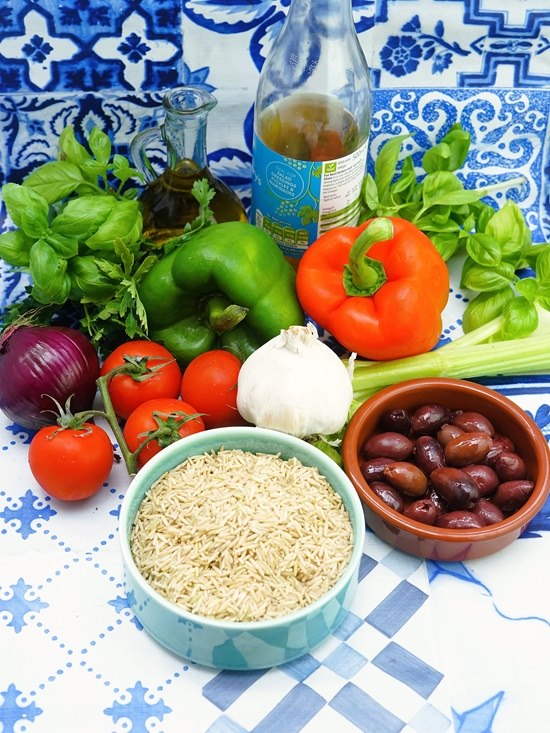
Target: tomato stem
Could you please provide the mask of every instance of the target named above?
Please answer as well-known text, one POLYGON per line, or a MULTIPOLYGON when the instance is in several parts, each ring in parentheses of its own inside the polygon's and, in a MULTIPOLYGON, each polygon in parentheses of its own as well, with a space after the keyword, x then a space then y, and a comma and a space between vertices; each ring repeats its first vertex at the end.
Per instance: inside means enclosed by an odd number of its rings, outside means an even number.
POLYGON ((137 472, 137 451, 133 453, 129 449, 125 439, 120 425, 112 404, 107 385, 112 372, 99 377, 96 381, 105 408, 103 412, 98 411, 107 421, 113 433, 123 457, 129 474, 134 476, 137 472))

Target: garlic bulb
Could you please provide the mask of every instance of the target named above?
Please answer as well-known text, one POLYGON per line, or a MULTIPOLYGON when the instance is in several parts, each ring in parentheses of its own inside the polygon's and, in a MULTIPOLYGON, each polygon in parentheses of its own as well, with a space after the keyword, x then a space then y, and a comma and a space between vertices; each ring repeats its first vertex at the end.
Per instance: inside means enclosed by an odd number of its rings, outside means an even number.
POLYGON ((239 372, 237 395, 237 407, 242 417, 256 426, 278 430, 302 438, 317 434, 326 435, 339 431, 346 423, 353 396, 351 374, 342 361, 327 345, 318 340, 317 331, 311 323, 306 326, 292 326, 260 347, 246 359, 239 372))

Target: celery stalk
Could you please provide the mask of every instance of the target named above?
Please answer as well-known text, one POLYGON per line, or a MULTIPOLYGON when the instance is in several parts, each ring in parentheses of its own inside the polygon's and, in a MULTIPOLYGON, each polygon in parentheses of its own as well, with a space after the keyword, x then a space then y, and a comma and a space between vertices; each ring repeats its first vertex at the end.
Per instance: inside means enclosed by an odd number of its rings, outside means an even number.
POLYGON ((430 377, 465 378, 488 376, 503 376, 550 373, 550 327, 543 323, 532 335, 519 339, 484 343, 499 330, 499 318, 433 351, 405 358, 383 362, 355 362, 353 377, 354 399, 352 406, 352 412, 365 400, 384 387, 411 379, 430 377))

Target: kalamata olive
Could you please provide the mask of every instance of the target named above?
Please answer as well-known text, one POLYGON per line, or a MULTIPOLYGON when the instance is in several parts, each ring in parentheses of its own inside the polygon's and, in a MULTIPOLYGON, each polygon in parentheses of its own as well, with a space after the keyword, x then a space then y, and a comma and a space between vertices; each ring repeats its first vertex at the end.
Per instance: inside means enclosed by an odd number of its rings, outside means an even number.
POLYGON ((443 424, 452 422, 451 411, 445 406, 437 404, 426 404, 416 409, 411 416, 411 427, 414 432, 420 435, 431 434, 435 434, 443 424))
POLYGON ((437 492, 434 487, 429 485, 426 494, 426 498, 430 499, 438 511, 439 516, 447 511, 447 507, 446 503, 442 498, 437 492))
POLYGON ((402 461, 390 464, 384 468, 384 479, 391 485, 406 495, 418 497, 424 495, 428 483, 426 475, 415 465, 411 463, 402 461))
POLYGON ((492 444, 492 439, 486 432, 468 432, 463 435, 452 439, 444 448, 445 461, 451 466, 460 467, 474 463, 479 463, 484 459, 492 444))
POLYGON ((393 462, 393 459, 384 457, 379 457, 375 458, 371 458, 360 462, 360 469, 365 480, 369 482, 382 479, 383 475, 384 466, 393 462))
POLYGON ((382 431, 390 431, 397 432, 408 435, 411 429, 411 419, 407 410, 402 408, 396 408, 386 412, 381 416, 379 426, 382 431))
POLYGON ((493 493, 497 488, 500 482, 500 480, 494 469, 489 466, 482 464, 470 464, 472 465, 463 466, 462 470, 472 478, 478 487, 480 497, 486 497, 493 493))
POLYGON ((458 427, 452 424, 446 423, 439 429, 436 436, 439 443, 444 447, 448 442, 454 438, 464 434, 465 431, 458 427))
POLYGON ((391 458, 395 461, 400 461, 405 459, 412 454, 414 443, 406 436, 400 433, 391 431, 374 434, 363 445, 362 453, 366 458, 379 457, 384 457, 391 458))
POLYGON ((374 481, 369 484, 372 491, 389 506, 396 511, 402 513, 404 505, 403 498, 397 490, 385 482, 378 481, 374 481))
POLYGON ((415 441, 414 452, 414 457, 416 464, 425 474, 429 475, 432 471, 445 465, 445 461, 443 449, 438 441, 432 436, 425 435, 420 437, 415 441))
POLYGON ((498 507, 491 501, 485 498, 480 498, 473 507, 472 511, 482 517, 486 525, 494 524, 505 519, 505 516, 499 507, 498 507))
POLYGON ((509 514, 514 512, 524 504, 532 493, 534 486, 533 482, 528 480, 514 480, 501 483, 492 498, 493 503, 499 507, 504 514, 509 514))
POLYGON ((447 467, 442 467, 434 470, 430 475, 430 479, 435 489, 451 508, 470 508, 479 498, 479 490, 474 480, 459 468, 447 467))
POLYGON ((515 446, 512 440, 505 436, 498 435, 493 438, 493 444, 484 460, 487 465, 493 466, 497 456, 504 451, 515 452, 515 446))
POLYGON ((480 413, 473 411, 465 411, 455 416, 453 422, 454 425, 459 427, 466 432, 485 432, 492 436, 495 436, 495 430, 493 425, 489 419, 480 413))
POLYGON ((527 471, 526 465, 522 458, 516 453, 507 451, 503 451, 496 456, 493 467, 502 482, 526 479, 527 471))
POLYGON ((436 526, 443 528, 456 529, 474 529, 481 528, 485 526, 484 520, 481 516, 470 511, 460 510, 456 510, 442 515, 436 520, 436 526))
POLYGON ((403 514, 409 518, 424 524, 433 525, 440 514, 437 508, 434 504, 431 499, 423 498, 412 502, 404 509, 403 514))

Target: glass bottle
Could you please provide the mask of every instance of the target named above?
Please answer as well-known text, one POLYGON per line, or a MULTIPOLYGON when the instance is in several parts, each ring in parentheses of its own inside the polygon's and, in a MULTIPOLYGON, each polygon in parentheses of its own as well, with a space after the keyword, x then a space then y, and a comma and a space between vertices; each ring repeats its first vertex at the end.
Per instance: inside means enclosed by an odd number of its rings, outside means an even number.
POLYGON ((251 222, 266 231, 274 238, 290 261, 296 264, 308 245, 324 232, 336 226, 357 224, 359 214, 359 195, 365 171, 371 112, 369 69, 353 23, 352 0, 292 0, 285 22, 265 62, 260 76, 255 105, 251 222))
POLYGON ((195 182, 205 177, 216 193, 209 205, 217 222, 236 220, 246 221, 246 213, 238 196, 222 181, 214 176, 208 166, 206 136, 208 114, 217 105, 217 100, 205 90, 189 86, 173 88, 165 94, 163 101, 165 113, 164 123, 157 127, 146 129, 133 138, 130 148, 135 167, 144 175, 147 185, 141 199, 143 208, 145 236, 159 244, 181 233, 187 223, 195 219, 199 211, 199 205, 192 193, 192 187, 195 182), (166 159, 166 169, 159 175, 152 160, 166 159))

